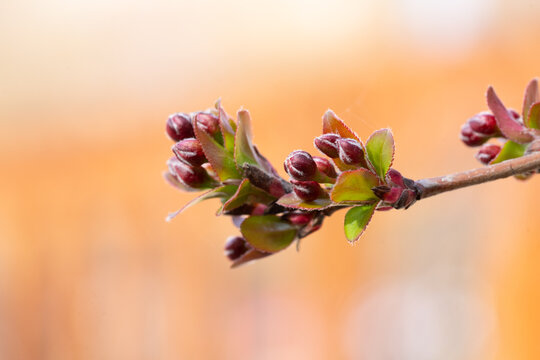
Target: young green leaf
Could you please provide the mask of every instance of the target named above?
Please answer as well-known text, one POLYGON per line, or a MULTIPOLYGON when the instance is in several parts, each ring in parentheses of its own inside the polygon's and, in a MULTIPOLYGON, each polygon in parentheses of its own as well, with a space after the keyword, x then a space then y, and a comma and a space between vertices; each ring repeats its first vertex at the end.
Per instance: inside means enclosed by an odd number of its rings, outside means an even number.
POLYGON ((366 148, 368 160, 369 160, 380 179, 384 180, 387 172, 391 166, 394 158, 395 145, 392 133, 390 129, 382 129, 374 132, 369 138, 366 143, 366 148))
POLYGON ((489 86, 487 93, 487 100, 488 106, 493 113, 496 119, 498 127, 505 136, 506 137, 514 142, 522 144, 527 143, 533 140, 533 136, 529 132, 527 128, 513 118, 512 117, 500 99, 496 94, 493 87, 489 86))
POLYGON ((247 242, 256 249, 260 251, 273 253, 284 249, 289 246, 296 236, 297 230, 295 226, 275 215, 263 215, 261 216, 252 216, 243 221, 240 228, 243 235, 247 242))
POLYGON ((223 181, 229 179, 240 179, 241 176, 236 167, 233 155, 229 152, 212 137, 202 129, 200 127, 197 120, 194 120, 193 126, 196 137, 202 145, 203 151, 206 157, 219 178, 223 181))
POLYGON ((251 121, 249 113, 247 110, 239 110, 237 120, 238 121, 236 134, 235 147, 235 158, 238 169, 242 169, 243 163, 248 163, 253 165, 260 166, 257 160, 257 157, 253 145, 251 141, 251 121))
POLYGON ((359 170, 345 171, 339 176, 330 194, 332 201, 337 202, 354 202, 377 201, 380 199, 373 193, 372 188, 379 185, 379 178, 373 173, 366 169, 357 169, 359 170))
POLYGON ((527 118, 524 118, 526 122, 526 126, 532 129, 540 129, 540 102, 536 103, 534 103, 529 110, 527 118))
POLYGON ((172 213, 167 216, 166 221, 170 221, 179 214, 192 206, 197 204, 205 200, 214 198, 227 199, 231 197, 237 190, 238 186, 236 185, 225 185, 213 189, 204 193, 193 199, 185 205, 180 209, 172 213))
POLYGON ((360 236, 366 228, 370 221, 376 208, 377 204, 375 203, 373 204, 357 206, 352 208, 346 213, 345 218, 345 222, 344 226, 345 234, 349 242, 355 242, 360 236))
POLYGON ((307 202, 300 198, 293 192, 288 193, 282 196, 277 202, 278 204, 288 208, 307 210, 322 209, 326 208, 332 205, 332 202, 329 197, 326 191, 321 191, 318 198, 313 201, 307 202))
POLYGON ((234 209, 242 205, 246 204, 259 203, 268 204, 276 199, 266 192, 252 185, 248 179, 244 179, 241 183, 236 192, 225 202, 223 206, 222 211, 229 211, 234 209))
POLYGON ((231 124, 231 120, 223 108, 219 99, 215 105, 218 112, 219 122, 224 141, 224 147, 228 152, 233 153, 235 145, 235 131, 231 124))
POLYGON ((501 162, 507 160, 523 156, 527 145, 524 145, 508 140, 504 145, 498 155, 489 164, 496 164, 501 162))

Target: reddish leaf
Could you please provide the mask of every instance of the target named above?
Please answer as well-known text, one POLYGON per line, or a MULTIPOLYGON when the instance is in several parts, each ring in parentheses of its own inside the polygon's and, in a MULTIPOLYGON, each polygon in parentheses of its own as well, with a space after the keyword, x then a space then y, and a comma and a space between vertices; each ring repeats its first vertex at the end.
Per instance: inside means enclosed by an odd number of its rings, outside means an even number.
POLYGON ((249 113, 247 110, 240 110, 238 113, 238 120, 235 143, 235 159, 237 167, 240 171, 245 163, 249 163, 265 170, 269 171, 264 164, 259 161, 257 154, 251 139, 252 138, 251 131, 251 121, 249 113))
POLYGON ((524 100, 522 112, 523 118, 525 122, 527 118, 528 120, 530 110, 532 105, 540 100, 539 96, 538 87, 538 83, 537 79, 532 79, 527 86, 524 96, 524 100))
MULTIPOLYGON (((323 116, 323 134, 332 133, 340 135, 341 137, 354 139, 358 141, 362 144, 360 139, 357 134, 348 127, 333 111, 329 109, 323 116)), ((357 168, 352 165, 348 165, 344 163, 338 158, 334 158, 333 161, 340 171, 352 170, 357 168)))
POLYGON ((272 254, 273 253, 264 252, 254 249, 250 249, 243 255, 239 258, 234 261, 231 265, 231 268, 235 268, 239 266, 255 260, 263 258, 272 254))
POLYGON ((331 200, 337 203, 342 202, 369 202, 378 201, 379 199, 373 192, 371 189, 379 185, 379 178, 373 173, 366 169, 357 169, 359 170, 345 171, 339 176, 331 192, 331 200))
POLYGON ((219 122, 224 141, 224 146, 226 150, 232 153, 234 151, 235 137, 235 131, 231 124, 234 124, 225 111, 221 105, 221 100, 216 101, 216 108, 218 112, 219 122))
POLYGON ((524 126, 513 118, 494 91, 493 87, 489 86, 487 93, 487 102, 497 121, 498 126, 503 134, 510 140, 522 144, 532 141, 533 137, 524 126))

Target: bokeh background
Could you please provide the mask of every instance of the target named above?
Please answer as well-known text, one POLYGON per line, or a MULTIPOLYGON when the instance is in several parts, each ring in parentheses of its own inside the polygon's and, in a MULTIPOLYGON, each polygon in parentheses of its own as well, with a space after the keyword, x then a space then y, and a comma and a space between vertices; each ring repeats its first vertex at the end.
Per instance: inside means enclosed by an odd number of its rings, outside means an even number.
POLYGON ((244 106, 252 112, 255 141, 277 168, 290 151, 301 148, 314 152, 311 140, 321 132, 321 115, 331 107, 364 138, 378 128, 391 126, 397 141, 396 167, 411 178, 435 176, 477 167, 472 151, 458 141, 459 126, 471 115, 486 108, 483 92, 492 83, 508 106, 520 109, 524 85, 540 72, 540 3, 532 0, 411 0, 313 1, 295 0, 248 1, 2 0, 0 10, 0 359, 427 359, 540 359, 540 231, 538 209, 540 177, 524 182, 508 179, 427 199, 407 211, 379 212, 362 238, 353 247, 344 239, 340 212, 328 220, 322 230, 305 240, 299 253, 292 248, 256 263, 231 271, 222 250, 226 236, 238 233, 227 218, 214 218, 217 202, 202 203, 168 224, 163 219, 194 196, 175 191, 160 177, 172 145, 163 133, 168 113, 208 108, 220 96, 229 114, 244 106))

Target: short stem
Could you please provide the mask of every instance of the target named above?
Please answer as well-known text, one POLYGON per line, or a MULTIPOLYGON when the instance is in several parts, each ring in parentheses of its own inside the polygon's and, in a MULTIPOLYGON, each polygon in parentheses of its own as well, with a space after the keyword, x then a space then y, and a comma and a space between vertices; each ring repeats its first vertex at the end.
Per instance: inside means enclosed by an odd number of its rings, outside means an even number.
POLYGON ((415 182, 423 187, 423 191, 418 198, 422 199, 445 192, 500 179, 540 169, 540 151, 535 153, 484 167, 467 171, 444 176, 424 179, 415 182))

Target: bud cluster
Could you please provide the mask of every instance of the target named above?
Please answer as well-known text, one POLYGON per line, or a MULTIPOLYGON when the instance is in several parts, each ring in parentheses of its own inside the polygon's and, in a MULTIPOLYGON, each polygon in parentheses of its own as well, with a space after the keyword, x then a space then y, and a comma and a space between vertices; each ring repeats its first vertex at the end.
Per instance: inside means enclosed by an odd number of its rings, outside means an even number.
POLYGON ((324 190, 318 183, 333 183, 338 175, 334 166, 328 159, 320 157, 312 157, 308 152, 301 150, 296 150, 289 154, 284 163, 284 169, 291 178, 290 182, 293 186, 293 190, 298 197, 305 201, 313 201, 319 197, 324 190))
POLYGON ((363 147, 361 143, 355 139, 349 138, 344 138, 332 133, 327 133, 315 138, 314 144, 317 149, 330 158, 334 159, 338 159, 346 165, 357 166, 367 168, 367 164, 365 160, 365 155, 363 147))
POLYGON ((420 197, 423 189, 417 183, 410 179, 403 177, 396 169, 390 168, 386 176, 386 181, 387 185, 383 185, 375 187, 372 190, 378 198, 384 201, 385 205, 391 206, 397 209, 403 208, 407 209, 417 201, 420 197))
MULTIPOLYGON (((461 127, 460 138, 467 146, 476 147, 481 146, 474 157, 484 165, 487 165, 497 157, 501 150, 501 146, 499 145, 487 143, 491 138, 505 138, 498 126, 495 116, 491 112, 485 111, 479 113, 467 120, 467 122, 461 127)), ((508 109, 508 113, 511 117, 513 119, 521 123, 523 122, 518 112, 512 109, 508 109)))
POLYGON ((166 123, 166 133, 175 143, 172 147, 172 151, 175 156, 169 159, 167 163, 170 174, 189 189, 198 189, 212 181, 212 173, 200 143, 195 137, 193 125, 193 118, 196 118, 200 128, 210 133, 219 130, 219 123, 218 118, 209 113, 199 112, 193 116, 183 113, 177 113, 170 115, 166 123))

